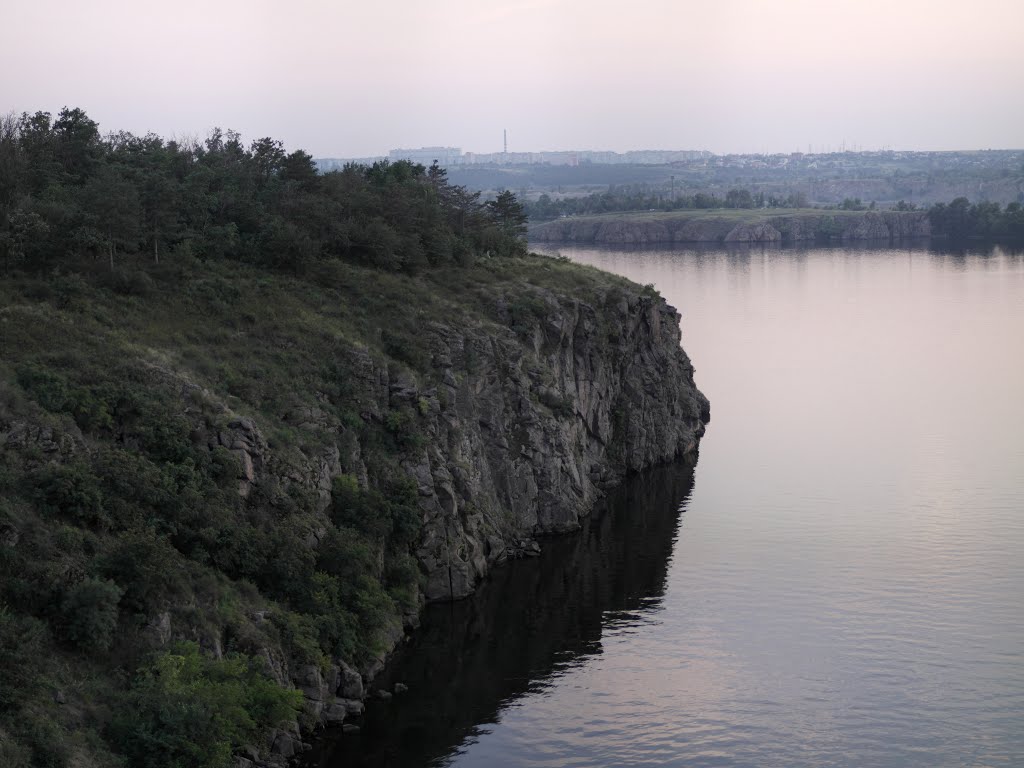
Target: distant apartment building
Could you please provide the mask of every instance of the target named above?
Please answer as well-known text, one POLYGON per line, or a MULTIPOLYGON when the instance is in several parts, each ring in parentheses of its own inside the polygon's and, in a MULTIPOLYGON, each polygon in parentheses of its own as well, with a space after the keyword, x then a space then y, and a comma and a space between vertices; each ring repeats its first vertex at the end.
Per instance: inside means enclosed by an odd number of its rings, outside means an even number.
POLYGON ((454 147, 423 147, 414 149, 393 149, 389 151, 388 159, 393 162, 403 160, 421 164, 429 167, 436 160, 440 166, 447 166, 461 164, 463 155, 460 148, 454 147))
POLYGON ((577 152, 568 151, 556 152, 550 151, 546 152, 510 152, 478 153, 468 152, 464 154, 462 160, 463 164, 490 165, 518 165, 541 164, 574 166, 579 164, 579 157, 577 152))
MULTIPOLYGON (((662 165, 677 162, 687 162, 704 159, 711 156, 711 152, 699 151, 657 150, 633 150, 621 154, 610 153, 616 157, 594 161, 592 162, 613 163, 618 164, 622 163, 644 165, 662 165)), ((609 153, 595 153, 606 157, 609 153)))

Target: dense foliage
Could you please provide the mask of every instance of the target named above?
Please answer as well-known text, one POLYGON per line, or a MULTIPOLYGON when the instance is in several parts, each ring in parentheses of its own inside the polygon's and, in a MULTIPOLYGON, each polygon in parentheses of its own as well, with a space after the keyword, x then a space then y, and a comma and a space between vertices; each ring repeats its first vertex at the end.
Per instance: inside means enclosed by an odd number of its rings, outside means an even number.
POLYGON ((280 142, 266 137, 244 146, 237 133, 215 129, 205 141, 168 141, 151 134, 141 137, 122 132, 101 137, 97 124, 81 110, 64 108, 54 120, 49 113, 10 115, 0 120, 0 245, 6 266, 13 262, 28 268, 48 266, 72 256, 99 258, 103 254, 113 268, 120 252, 150 251, 155 262, 170 250, 204 259, 229 258, 300 271, 319 258, 344 258, 391 270, 410 270, 467 259, 480 252, 507 255, 523 252, 521 208, 510 192, 487 204, 464 188, 449 184, 443 168, 382 161, 368 167, 350 165, 329 174, 318 175, 312 157, 299 149, 287 154, 280 142))
POLYGON ((1009 203, 1004 210, 998 203, 988 202, 970 203, 967 198, 960 197, 947 204, 939 203, 931 207, 928 212, 934 234, 947 237, 955 241, 971 239, 1024 241, 1024 209, 1019 202, 1009 203))
POLYGON ((369 664, 419 604, 419 572, 411 550, 420 528, 417 493, 400 463, 424 446, 422 407, 397 404, 381 414, 367 413, 353 380, 363 362, 416 377, 429 367, 421 336, 424 321, 491 322, 496 300, 531 279, 578 287, 595 277, 556 261, 525 256, 523 210, 513 194, 487 202, 448 181, 443 170, 404 163, 381 163, 318 175, 308 155, 265 138, 245 148, 236 134, 216 131, 202 144, 116 134, 105 137, 82 111, 64 109, 54 121, 45 113, 5 119, 0 127, 0 726, 0 766, 224 766, 242 744, 257 744, 265 729, 303 718, 300 695, 281 687, 281 669, 328 668, 333 659, 369 664), (324 491, 302 473, 336 446, 359 456, 360 477, 349 467, 324 491), (272 466, 242 492, 248 458, 238 441, 250 441, 272 466))
POLYGON ((140 768, 217 768, 230 763, 233 751, 249 743, 258 743, 262 730, 287 720, 302 703, 299 691, 284 689, 267 678, 253 661, 237 653, 218 659, 203 655, 194 643, 182 643, 141 668, 123 700, 118 705, 109 728, 110 739, 125 755, 130 765, 140 768))

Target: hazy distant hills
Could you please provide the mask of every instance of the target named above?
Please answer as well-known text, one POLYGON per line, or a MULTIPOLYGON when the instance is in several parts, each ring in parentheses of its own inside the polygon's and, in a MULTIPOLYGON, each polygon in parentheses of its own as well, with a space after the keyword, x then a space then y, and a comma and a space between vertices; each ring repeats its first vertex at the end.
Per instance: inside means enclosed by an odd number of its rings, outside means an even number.
MULTIPOLYGON (((882 206, 902 200, 919 206, 965 197, 973 202, 988 201, 1004 204, 1024 201, 1024 150, 986 150, 954 152, 845 152, 825 154, 735 155, 714 156, 707 153, 689 153, 692 157, 672 162, 609 163, 586 161, 570 164, 559 159, 568 153, 551 153, 559 162, 519 162, 520 154, 508 162, 461 163, 448 165, 451 181, 487 193, 509 188, 532 200, 544 194, 554 197, 587 194, 614 186, 667 195, 702 192, 724 195, 729 189, 740 187, 770 195, 785 196, 802 193, 810 204, 837 204, 848 198, 875 201, 882 206)), ((343 165, 343 160, 323 159, 316 161, 322 171, 343 165)), ((657 160, 659 153, 649 153, 651 160, 657 160)), ((382 158, 363 158, 364 163, 382 158)))

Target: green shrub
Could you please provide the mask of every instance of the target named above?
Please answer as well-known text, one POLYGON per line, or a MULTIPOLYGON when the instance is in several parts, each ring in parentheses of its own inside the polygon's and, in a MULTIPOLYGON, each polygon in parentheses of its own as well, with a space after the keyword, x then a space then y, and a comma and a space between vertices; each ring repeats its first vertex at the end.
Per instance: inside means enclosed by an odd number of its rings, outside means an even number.
POLYGON ((68 386, 64 378, 47 367, 41 364, 23 364, 17 368, 17 381, 27 394, 47 410, 54 412, 60 412, 65 410, 68 400, 68 386))
POLYGON ((312 618, 311 622, 316 629, 319 646, 332 654, 352 658, 360 652, 360 620, 350 610, 352 603, 352 587, 358 582, 347 582, 324 571, 315 573, 309 583, 308 598, 302 606, 303 611, 312 618))
POLYGON ((550 307, 538 296, 529 292, 523 291, 514 296, 509 305, 509 311, 511 318, 510 328, 517 334, 521 336, 528 336, 542 323, 551 311, 550 307))
POLYGON ((286 651, 297 665, 315 664, 323 665, 325 658, 318 640, 315 622, 312 617, 287 610, 274 610, 270 616, 270 620, 279 635, 282 648, 286 651))
POLYGON ((399 475, 386 483, 385 487, 389 516, 392 522, 391 545, 402 548, 410 544, 418 537, 422 524, 422 517, 418 504, 418 488, 412 479, 404 475, 399 475))
POLYGON ((123 593, 121 589, 111 581, 94 578, 88 578, 73 587, 66 593, 62 606, 63 626, 67 639, 77 646, 89 650, 105 651, 111 647, 118 619, 118 604, 123 593))
POLYGON ((339 528, 349 528, 359 532, 375 540, 382 540, 390 534, 391 522, 388 508, 382 494, 374 490, 364 491, 359 488, 353 477, 344 475, 335 479, 332 489, 332 499, 331 514, 332 520, 339 528))
POLYGON ((418 590, 420 574, 419 567, 414 557, 407 553, 396 553, 389 558, 385 564, 384 581, 388 594, 404 613, 414 610, 418 607, 418 590))
POLYGON ((109 739, 134 768, 228 768, 232 763, 232 753, 245 744, 257 742, 263 730, 293 720, 302 707, 301 692, 282 688, 264 674, 257 660, 240 654, 229 654, 220 660, 204 656, 195 644, 185 642, 170 652, 159 654, 139 671, 109 728, 109 739))
POLYGON ((421 517, 418 506, 418 494, 415 482, 403 475, 399 475, 385 482, 383 491, 375 489, 361 490, 350 476, 341 476, 334 481, 331 512, 333 523, 342 528, 350 528, 367 536, 372 540, 385 542, 392 546, 404 547, 416 538, 421 526, 421 517))
POLYGON ((128 612, 150 615, 162 608, 175 597, 185 594, 187 587, 185 571, 177 553, 166 538, 159 535, 152 529, 144 528, 123 533, 99 561, 99 570, 105 576, 112 579, 124 589, 120 605, 128 612))
POLYGON ((409 407, 389 410, 386 414, 384 424, 387 431, 398 449, 413 451, 421 449, 427 441, 415 412, 409 407))
POLYGON ((0 714, 16 708, 38 692, 39 686, 38 678, 47 660, 46 648, 49 641, 49 633, 45 623, 33 617, 15 614, 0 604, 0 714))
POLYGON ((65 412, 72 414, 80 427, 87 432, 111 427, 113 422, 108 403, 91 388, 72 386, 63 376, 54 372, 53 368, 63 367, 63 361, 58 360, 48 365, 41 362, 20 365, 17 374, 18 382, 26 392, 44 408, 55 413, 65 412))
POLYGON ((33 491, 37 502, 48 513, 69 518, 81 524, 94 525, 106 525, 109 521, 104 505, 99 480, 89 467, 82 462, 63 465, 46 465, 32 475, 33 491))

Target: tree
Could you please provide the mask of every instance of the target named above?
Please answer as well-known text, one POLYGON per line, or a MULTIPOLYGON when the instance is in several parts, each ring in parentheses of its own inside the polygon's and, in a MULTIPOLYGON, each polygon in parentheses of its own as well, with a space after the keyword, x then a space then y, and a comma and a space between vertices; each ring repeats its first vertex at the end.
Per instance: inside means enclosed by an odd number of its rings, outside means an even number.
POLYGON ((74 183, 82 183, 96 165, 100 153, 98 124, 90 119, 83 110, 64 107, 60 112, 53 126, 53 133, 56 139, 57 156, 64 172, 74 183))
POLYGON ((998 230, 1002 215, 999 203, 984 201, 971 206, 970 215, 970 230, 972 235, 984 237, 990 237, 998 230))
POLYGON ((126 248, 135 246, 140 220, 139 196, 135 187, 120 175, 116 169, 106 165, 92 178, 83 190, 84 197, 83 206, 93 219, 97 230, 103 234, 108 251, 110 268, 114 269, 116 249, 118 245, 126 248))
POLYGON ((5 270, 9 267, 8 259, 12 258, 17 262, 25 262, 33 250, 37 240, 49 231, 48 225, 38 214, 19 209, 7 216, 8 226, 8 231, 0 234, 0 239, 5 249, 5 270))
POLYGON ((109 153, 106 166, 114 165, 124 179, 134 187, 138 197, 140 224, 143 230, 142 239, 151 241, 154 261, 159 262, 161 244, 177 237, 181 199, 180 181, 177 176, 176 159, 178 145, 173 142, 165 144, 162 138, 151 133, 139 138, 125 131, 109 135, 103 143, 109 153))
POLYGON ((12 113, 5 116, 0 116, 0 225, 6 218, 7 214, 19 196, 24 193, 25 176, 27 171, 26 159, 20 140, 20 125, 16 116, 12 113))
POLYGON ((257 179, 257 187, 262 189, 272 177, 278 173, 281 168, 285 155, 283 144, 279 141, 266 137, 253 142, 250 149, 257 179))
POLYGON ((448 186, 448 175, 447 170, 440 166, 437 160, 435 160, 427 170, 427 176, 432 185, 438 190, 448 186))
POLYGON ((312 156, 301 150, 297 150, 283 157, 280 164, 280 176, 283 181, 296 183, 300 187, 304 189, 313 189, 319 177, 317 167, 312 156))
POLYGON ((1004 222, 1005 234, 1012 239, 1019 241, 1024 241, 1024 209, 1019 202, 1011 202, 1007 206, 1004 212, 1004 222))
POLYGON ((969 233, 969 213, 970 205, 967 197, 958 197, 951 202, 946 209, 946 231, 950 238, 958 240, 965 238, 969 233))
POLYGON ((795 208, 804 208, 808 207, 808 201, 806 193, 797 191, 799 192, 791 193, 787 198, 786 203, 786 207, 795 208))
POLYGON ((161 173, 151 173, 146 178, 141 192, 140 201, 147 232, 151 234, 154 261, 159 264, 159 245, 161 238, 171 233, 177 223, 178 189, 171 179, 161 173))
POLYGON ((511 191, 505 190, 499 194, 495 200, 486 202, 486 209, 492 221, 500 227, 503 232, 516 238, 525 237, 528 219, 521 203, 511 191))
POLYGON ((725 203, 726 207, 736 209, 745 209, 754 207, 754 200, 749 190, 745 189, 732 189, 727 192, 725 203))
POLYGON ((21 148, 26 156, 28 167, 28 191, 33 194, 41 193, 52 183, 60 179, 60 167, 56 154, 55 142, 51 124, 51 113, 39 111, 31 116, 24 112, 20 118, 18 130, 21 148))

